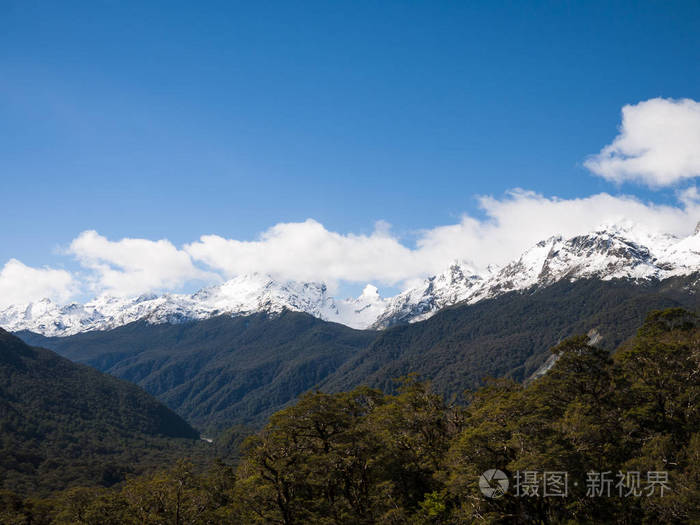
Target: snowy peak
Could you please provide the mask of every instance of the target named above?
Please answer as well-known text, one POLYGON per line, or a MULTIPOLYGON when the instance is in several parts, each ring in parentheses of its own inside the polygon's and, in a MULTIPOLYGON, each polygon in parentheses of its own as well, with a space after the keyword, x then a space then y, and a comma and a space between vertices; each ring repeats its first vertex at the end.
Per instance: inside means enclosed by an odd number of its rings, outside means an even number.
POLYGON ((560 235, 541 241, 527 250, 517 259, 500 268, 490 268, 481 276, 459 264, 453 264, 446 272, 425 280, 420 286, 405 291, 391 300, 387 309, 378 317, 375 327, 384 328, 398 323, 419 321, 427 318, 446 306, 464 302, 471 304, 509 292, 548 286, 564 279, 595 278, 605 280, 620 278, 636 280, 663 279, 678 275, 685 275, 700 271, 700 236, 698 232, 684 239, 641 231, 631 226, 610 225, 586 234, 565 239, 560 235))
POLYGON ((443 272, 433 276, 389 299, 381 298, 375 285, 367 285, 358 298, 339 300, 333 298, 324 284, 278 280, 263 274, 242 275, 221 284, 203 289, 191 295, 183 294, 146 295, 133 298, 102 296, 83 304, 58 305, 47 299, 24 305, 13 305, 0 311, 0 325, 10 331, 29 330, 49 336, 63 336, 85 331, 111 329, 140 319, 152 323, 176 323, 222 315, 244 315, 260 312, 276 315, 285 310, 304 312, 324 320, 341 323, 354 328, 385 328, 392 325, 426 319, 441 309, 459 303, 473 303, 509 292, 548 286, 559 281, 592 278, 604 280, 619 278, 635 280, 661 279, 700 272, 700 231, 682 239, 669 235, 644 231, 631 225, 607 225, 589 233, 568 238, 555 236, 537 243, 515 260, 501 267, 490 267, 481 274, 464 261, 455 261, 443 272))
POLYGON ((477 274, 470 266, 463 262, 455 261, 447 270, 425 280, 420 286, 404 291, 390 300, 384 312, 379 315, 374 323, 373 328, 385 328, 389 326, 405 322, 414 322, 428 317, 441 308, 467 300, 478 290, 483 282, 483 278, 477 274))
POLYGON ((356 298, 350 298, 337 302, 337 312, 336 316, 329 315, 326 319, 327 320, 344 324, 353 328, 362 329, 370 327, 387 307, 388 300, 381 297, 378 290, 375 286, 368 284, 363 290, 360 296, 356 298))
POLYGON ((374 286, 367 286, 360 297, 336 303, 324 284, 289 281, 278 281, 267 275, 251 274, 239 276, 222 284, 205 288, 191 295, 181 294, 147 295, 131 298, 101 296, 84 304, 74 303, 60 307, 47 299, 26 305, 12 306, 0 311, 0 325, 11 331, 28 330, 48 336, 66 336, 85 331, 110 329, 140 320, 154 324, 165 323, 175 323, 208 318, 219 315, 247 315, 260 312, 276 315, 285 310, 304 312, 319 318, 358 328, 364 328, 371 324, 385 307, 385 303, 374 286))
POLYGON ((640 279, 661 278, 690 273, 700 270, 700 237, 694 236, 681 239, 670 236, 647 236, 654 242, 647 245, 631 239, 635 236, 624 230, 616 229, 612 231, 601 230, 567 239, 557 236, 541 242, 525 252, 518 260, 507 265, 493 277, 493 283, 502 286, 504 290, 525 288, 536 285, 545 286, 563 279, 596 278, 607 280, 617 278, 640 279))
POLYGON ((554 282, 566 276, 581 277, 596 276, 607 279, 617 277, 647 277, 657 272, 654 266, 654 259, 648 248, 616 235, 603 232, 598 232, 594 234, 578 236, 554 246, 543 266, 539 279, 540 283, 554 282))
POLYGON ((257 274, 241 275, 222 284, 204 289, 194 294, 190 297, 193 302, 205 305, 211 312, 244 314, 258 312, 278 313, 285 309, 304 312, 322 318, 326 315, 337 311, 333 298, 329 296, 325 285, 317 283, 300 283, 292 281, 283 282, 275 280, 267 275, 257 274))
POLYGON ((523 289, 535 285, 548 285, 565 278, 577 278, 594 277, 603 279, 622 278, 641 278, 658 277, 659 270, 654 264, 655 258, 647 248, 617 234, 603 231, 574 237, 566 240, 559 236, 541 242, 528 250, 517 260, 505 266, 494 278, 494 284, 504 291, 523 289))

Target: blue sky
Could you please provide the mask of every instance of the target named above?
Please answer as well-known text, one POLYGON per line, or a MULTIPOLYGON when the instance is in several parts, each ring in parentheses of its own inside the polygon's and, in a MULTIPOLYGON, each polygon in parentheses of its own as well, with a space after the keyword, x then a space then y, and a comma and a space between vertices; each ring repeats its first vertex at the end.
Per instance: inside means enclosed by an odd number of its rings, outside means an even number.
POLYGON ((21 2, 0 3, 0 175, 2 182, 0 265, 13 257, 30 266, 80 269, 76 259, 64 253, 72 240, 87 229, 114 241, 124 238, 167 239, 178 248, 208 234, 249 242, 277 223, 299 223, 311 217, 332 233, 371 235, 378 220, 389 222, 397 239, 411 247, 418 231, 458 223, 463 214, 484 217, 477 196, 490 195, 500 200, 512 188, 523 188, 551 198, 574 199, 606 192, 676 206, 678 191, 690 186, 689 178, 657 189, 634 183, 619 183, 591 174, 582 163, 616 137, 623 106, 659 97, 700 100, 700 4, 696 2, 206 2, 21 2))

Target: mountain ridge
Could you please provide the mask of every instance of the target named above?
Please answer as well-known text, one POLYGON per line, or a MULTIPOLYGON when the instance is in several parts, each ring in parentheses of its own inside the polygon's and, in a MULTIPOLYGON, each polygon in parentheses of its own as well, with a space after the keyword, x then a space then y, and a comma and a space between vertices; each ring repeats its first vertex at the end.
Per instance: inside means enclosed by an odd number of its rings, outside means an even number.
POLYGON ((173 325, 163 324, 154 325, 139 321, 107 331, 86 332, 64 337, 46 337, 26 332, 17 332, 27 343, 45 346, 68 358, 137 384, 203 431, 220 430, 230 423, 245 424, 260 420, 322 381, 348 359, 368 346, 376 332, 355 330, 340 324, 323 321, 305 313, 286 310, 275 316, 262 313, 233 317, 225 315, 173 325))
POLYGON ((309 390, 342 391, 365 383, 391 392, 396 386, 395 379, 411 372, 432 381, 439 392, 451 396, 481 385, 484 376, 507 376, 520 381, 532 376, 548 358, 548 349, 565 337, 597 330, 602 347, 612 348, 631 335, 650 310, 679 306, 696 311, 700 308, 700 273, 662 280, 646 280, 636 284, 628 279, 595 279, 561 280, 550 286, 510 292, 472 304, 464 303, 447 307, 425 321, 396 325, 380 331, 355 330, 340 324, 323 321, 305 313, 286 310, 274 317, 264 313, 233 317, 226 315, 172 325, 135 322, 112 330, 87 332, 65 337, 46 337, 28 332, 17 332, 25 341, 53 349, 61 355, 138 384, 201 429, 214 434, 230 425, 258 425, 269 415, 295 400, 298 395, 309 390))
POLYGON ((47 299, 24 305, 13 305, 0 310, 0 325, 11 331, 28 330, 48 336, 66 336, 88 331, 112 329, 139 320, 155 324, 199 320, 222 315, 243 316, 262 312, 277 316, 284 310, 304 312, 326 321, 337 322, 356 329, 383 329, 398 324, 415 322, 429 318, 442 308, 464 302, 471 304, 506 293, 551 285, 563 279, 597 278, 604 280, 626 278, 633 281, 660 280, 679 275, 688 275, 700 270, 700 231, 684 238, 642 231, 632 226, 607 225, 588 233, 568 238, 558 235, 541 241, 522 253, 520 257, 502 266, 491 266, 481 273, 463 261, 456 261, 445 271, 427 278, 419 285, 408 289, 391 298, 382 298, 374 285, 367 285, 358 298, 339 300, 332 297, 324 283, 283 281, 261 274, 241 275, 222 284, 208 287, 189 295, 181 294, 146 295, 129 298, 102 296, 83 304, 58 305, 47 299))
POLYGON ((406 291, 391 299, 386 309, 373 324, 371 328, 379 329, 402 323, 425 320, 444 307, 462 303, 472 304, 513 291, 525 292, 530 289, 546 287, 562 280, 596 278, 601 280, 626 279, 633 281, 661 280, 680 275, 690 275, 700 270, 700 235, 697 230, 693 235, 681 239, 668 235, 641 234, 630 228, 609 227, 566 239, 559 235, 541 241, 526 251, 517 259, 501 267, 490 267, 483 276, 456 261, 447 271, 425 280, 422 285, 406 291))

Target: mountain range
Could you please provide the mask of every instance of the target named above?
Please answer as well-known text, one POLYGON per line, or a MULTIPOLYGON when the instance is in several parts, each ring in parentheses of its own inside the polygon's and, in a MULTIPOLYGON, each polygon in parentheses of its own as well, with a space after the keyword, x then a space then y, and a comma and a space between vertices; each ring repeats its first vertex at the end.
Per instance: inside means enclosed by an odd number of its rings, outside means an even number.
POLYGON ((0 310, 0 326, 10 331, 27 330, 47 336, 67 336, 82 332, 111 329, 137 321, 174 324, 224 315, 243 316, 258 313, 277 315, 286 310, 308 313, 317 318, 359 329, 381 329, 398 324, 411 323, 426 319, 445 307, 464 302, 472 304, 510 292, 545 287, 560 281, 590 278, 603 280, 624 279, 639 282, 692 274, 700 270, 700 230, 685 238, 642 231, 638 227, 613 225, 599 228, 586 234, 568 238, 555 236, 537 243, 515 260, 498 267, 491 266, 480 272, 464 261, 456 261, 445 271, 391 298, 380 298, 377 288, 368 283, 360 297, 342 300, 333 298, 324 284, 277 280, 268 275, 256 274, 241 275, 220 285, 212 286, 191 294, 144 295, 130 298, 102 296, 86 303, 57 304, 48 299, 28 304, 12 305, 0 310))
POLYGON ((172 294, 125 298, 101 297, 85 304, 57 305, 49 301, 7 308, 0 315, 0 323, 30 344, 52 349, 62 356, 139 385, 199 429, 216 435, 231 425, 260 426, 267 417, 312 388, 336 393, 364 383, 391 392, 396 378, 412 372, 432 381, 437 391, 451 398, 482 384, 485 377, 510 377, 522 382, 551 366, 548 349, 566 337, 582 333, 594 334, 598 345, 611 350, 627 339, 652 309, 681 307, 696 311, 700 306, 700 232, 684 238, 646 233, 630 228, 608 227, 568 239, 558 236, 541 241, 508 264, 479 273, 465 262, 455 262, 445 271, 387 300, 370 284, 359 298, 337 302, 323 284, 283 282, 261 274, 245 275, 190 295, 172 294))
POLYGON ((206 319, 221 315, 242 316, 258 313, 278 314, 285 310, 304 312, 320 319, 337 322, 356 328, 364 328, 372 324, 384 309, 385 300, 381 299, 375 287, 368 285, 360 298, 337 301, 329 295, 326 285, 319 283, 304 283, 274 280, 271 276, 254 273, 239 276, 222 284, 205 288, 191 295, 184 294, 144 295, 136 297, 101 296, 84 304, 74 303, 59 305, 47 299, 27 304, 10 306, 0 311, 0 325, 10 331, 28 330, 48 336, 65 336, 96 330, 107 330, 142 320, 152 324, 170 323, 175 324, 186 321, 206 319))
POLYGON ((681 306, 696 312, 700 306, 699 273, 660 280, 594 279, 560 280, 551 285, 522 291, 511 291, 472 304, 464 303, 443 308, 425 321, 395 325, 382 330, 359 330, 321 320, 305 313, 285 310, 276 315, 260 312, 244 316, 224 315, 190 322, 153 324, 142 320, 109 330, 96 330, 63 337, 47 337, 24 330, 16 334, 30 344, 50 348, 65 357, 138 384, 206 434, 218 437, 220 432, 231 425, 261 426, 270 414, 295 401, 299 395, 310 390, 340 392, 365 384, 392 393, 397 378, 413 372, 433 383, 434 389, 450 398, 459 397, 463 391, 480 387, 485 377, 509 377, 522 382, 546 367, 550 348, 570 335, 591 333, 599 346, 611 350, 632 335, 650 310, 681 306))

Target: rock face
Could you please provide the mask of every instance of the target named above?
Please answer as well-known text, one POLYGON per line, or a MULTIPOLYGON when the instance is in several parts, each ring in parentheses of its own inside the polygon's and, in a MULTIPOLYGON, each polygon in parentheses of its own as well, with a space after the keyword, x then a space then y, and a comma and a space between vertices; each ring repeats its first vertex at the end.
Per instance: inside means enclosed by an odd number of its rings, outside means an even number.
POLYGON ((380 298, 375 287, 368 285, 358 298, 339 301, 330 296, 324 284, 316 283, 282 282, 260 274, 251 274, 237 277, 220 285, 209 287, 190 295, 182 294, 149 295, 132 298, 102 296, 83 304, 77 303, 59 305, 47 299, 25 305, 14 305, 0 311, 0 326, 10 331, 27 330, 47 336, 65 336, 87 331, 110 329, 140 320, 155 324, 162 323, 178 323, 191 320, 204 319, 224 314, 237 315, 247 315, 260 312, 278 314, 284 310, 304 312, 324 320, 337 322, 356 328, 365 328, 374 322, 379 314, 385 307, 385 300, 380 298))
POLYGON ((522 254, 518 259, 498 268, 489 268, 485 274, 479 276, 472 268, 456 262, 444 273, 425 280, 421 286, 405 291, 390 300, 386 309, 378 318, 373 327, 384 328, 398 323, 419 321, 425 319, 446 306, 462 302, 473 303, 508 292, 548 286, 564 279, 597 278, 603 280, 619 278, 641 281, 652 279, 663 279, 679 275, 687 275, 700 271, 700 233, 681 239, 673 236, 645 234, 624 228, 610 227, 567 239, 557 236, 541 241, 522 254))
POLYGON ((149 295, 133 298, 99 297, 84 304, 58 305, 47 299, 29 304, 11 306, 0 311, 0 326, 11 331, 28 330, 48 336, 64 336, 86 331, 111 329, 138 320, 145 320, 151 323, 174 323, 223 315, 247 315, 258 312, 277 314, 286 309, 308 313, 323 320, 341 323, 354 328, 382 328, 426 319, 442 308, 462 302, 473 303, 505 293, 550 285, 563 279, 596 278, 604 280, 620 278, 642 281, 691 274, 700 270, 700 232, 685 238, 641 232, 632 228, 608 226, 586 234, 566 239, 558 235, 542 241, 526 251, 517 259, 501 267, 491 267, 481 274, 462 261, 455 262, 445 271, 427 279, 419 286, 408 289, 389 299, 381 298, 376 288, 368 284, 359 298, 338 300, 330 296, 325 284, 282 281, 260 274, 242 275, 222 284, 204 289, 190 295, 182 294, 149 295))
POLYGON ((408 322, 416 322, 427 318, 442 308, 464 301, 483 286, 484 278, 480 276, 470 267, 464 263, 454 262, 446 271, 426 279, 421 286, 407 290, 390 299, 386 308, 374 322, 373 327, 378 328, 386 328, 393 325, 408 322))

